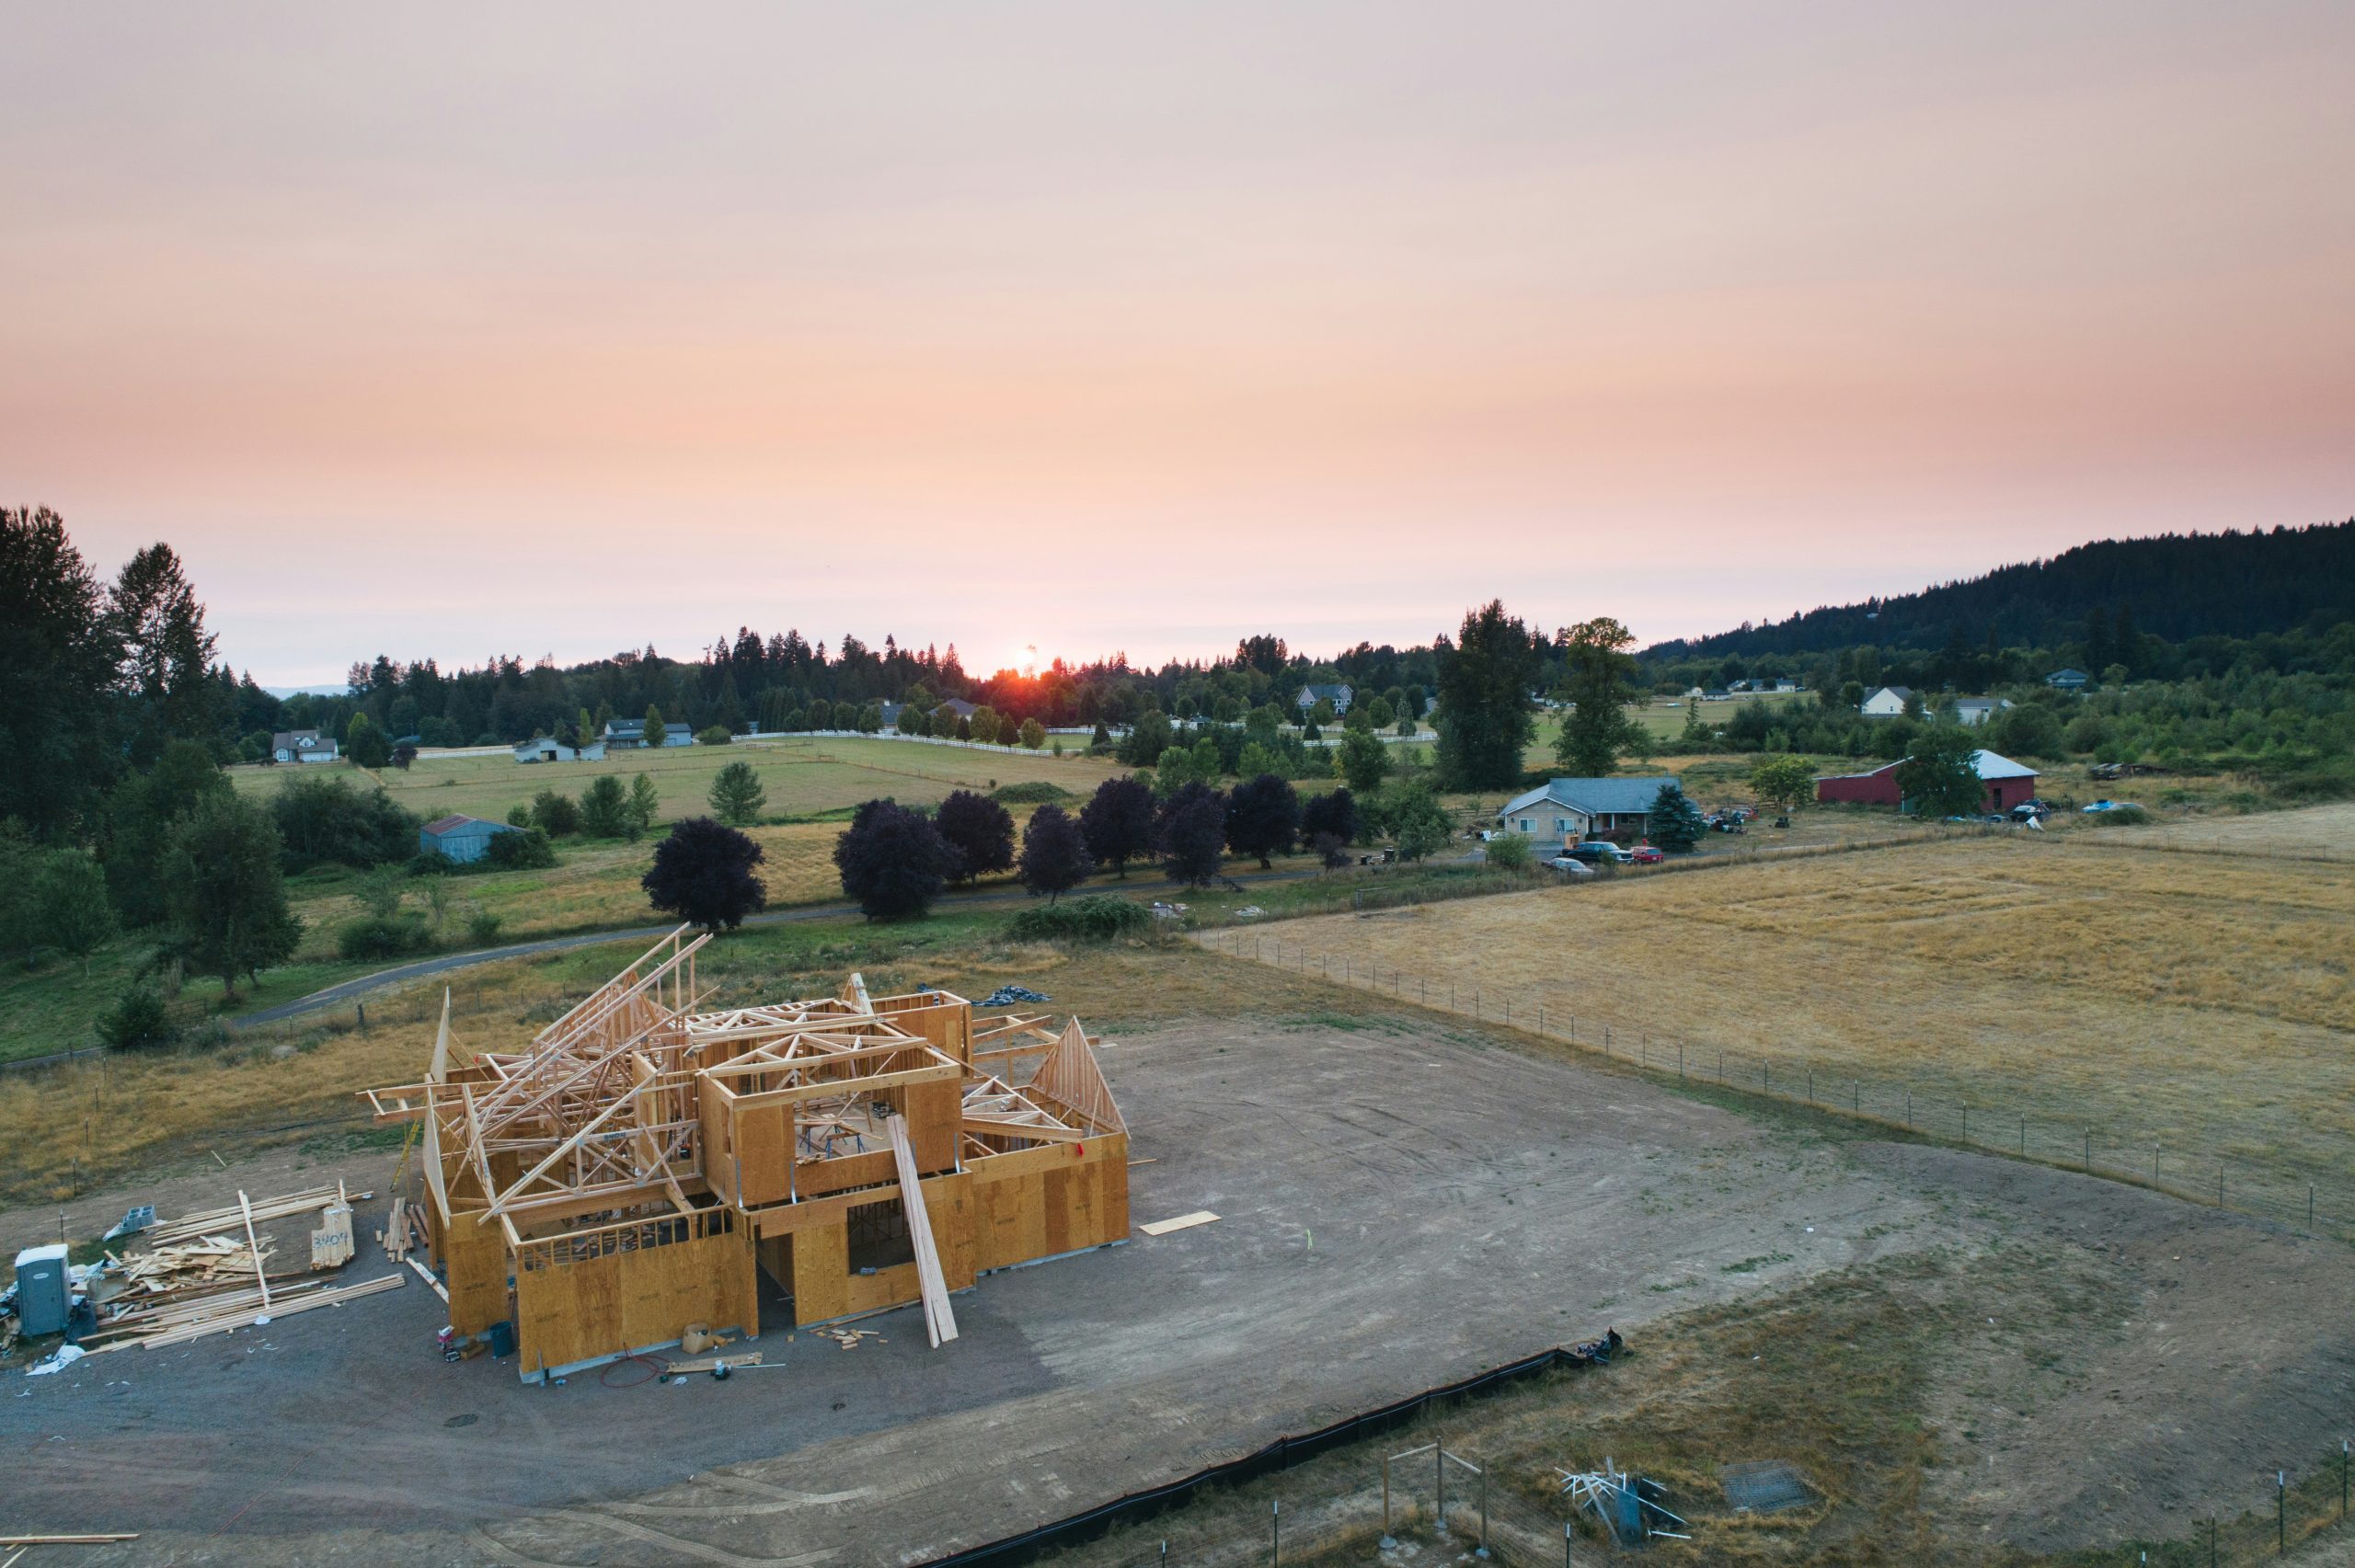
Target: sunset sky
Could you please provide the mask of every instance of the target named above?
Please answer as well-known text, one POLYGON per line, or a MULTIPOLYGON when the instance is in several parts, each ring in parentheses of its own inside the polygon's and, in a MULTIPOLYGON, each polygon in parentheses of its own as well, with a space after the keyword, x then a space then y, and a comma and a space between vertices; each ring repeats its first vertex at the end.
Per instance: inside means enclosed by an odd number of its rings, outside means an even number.
POLYGON ((2355 4, 1297 4, 856 6, 39 6, 9 3, 0 38, 0 500, 55 507, 102 571, 156 537, 183 551, 231 661, 269 684, 332 681, 354 657, 590 657, 646 642, 679 656, 737 626, 948 644, 989 669, 1034 641, 1050 657, 1214 655, 1258 629, 1321 653, 1357 640, 1422 642, 1491 595, 1543 624, 1616 613, 1648 641, 1967 574, 2105 535, 2320 522, 2355 514, 2355 4))

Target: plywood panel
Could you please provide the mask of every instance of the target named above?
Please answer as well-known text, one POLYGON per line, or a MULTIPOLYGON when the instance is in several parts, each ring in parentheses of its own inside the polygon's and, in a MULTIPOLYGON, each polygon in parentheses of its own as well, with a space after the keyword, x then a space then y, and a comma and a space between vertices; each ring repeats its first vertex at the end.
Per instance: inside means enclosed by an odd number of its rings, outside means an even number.
POLYGON ((1044 1177, 1042 1173, 986 1183, 976 1178, 973 1188, 976 1266, 982 1270, 1000 1268, 1046 1254, 1041 1188, 1044 1177))
POLYGON ((482 1333, 492 1323, 510 1318, 509 1264, 503 1230, 497 1221, 482 1224, 476 1214, 462 1212, 454 1218, 444 1235, 442 1261, 450 1297, 450 1324, 462 1338, 482 1333))
POLYGON ((848 1311, 847 1224, 839 1220, 830 1224, 806 1227, 795 1232, 793 1254, 793 1288, 796 1321, 808 1323, 840 1316, 848 1311))
POLYGON ((788 1200, 792 1188, 789 1107, 780 1104, 739 1108, 735 1119, 736 1167, 743 1196, 738 1200, 741 1207, 755 1207, 788 1200))
POLYGON ((971 1174, 960 1173, 930 1178, 922 1184, 945 1285, 953 1291, 972 1285, 977 1273, 976 1208, 971 1174))
POLYGON ((961 1121, 962 1087, 955 1082, 910 1084, 902 1094, 916 1168, 925 1174, 954 1169, 956 1164, 961 1121))
POLYGON ((920 1301, 921 1288, 915 1265, 912 1263, 882 1268, 870 1275, 852 1275, 846 1279, 846 1312, 863 1312, 920 1301))
POLYGON ((897 1177, 892 1156, 888 1149, 867 1153, 841 1156, 826 1161, 802 1162, 796 1173, 799 1196, 804 1198, 891 1182, 897 1177))

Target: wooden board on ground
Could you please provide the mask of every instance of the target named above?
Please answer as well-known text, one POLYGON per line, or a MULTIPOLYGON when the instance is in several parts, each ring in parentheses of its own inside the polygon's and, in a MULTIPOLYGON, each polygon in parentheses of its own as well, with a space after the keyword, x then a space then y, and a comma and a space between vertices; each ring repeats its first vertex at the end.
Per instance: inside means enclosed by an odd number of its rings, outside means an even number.
POLYGON ((1202 1210, 1143 1225, 1139 1228, 1146 1235, 1155 1237, 1216 1221, 1221 1217, 1210 1211, 1202 1210))

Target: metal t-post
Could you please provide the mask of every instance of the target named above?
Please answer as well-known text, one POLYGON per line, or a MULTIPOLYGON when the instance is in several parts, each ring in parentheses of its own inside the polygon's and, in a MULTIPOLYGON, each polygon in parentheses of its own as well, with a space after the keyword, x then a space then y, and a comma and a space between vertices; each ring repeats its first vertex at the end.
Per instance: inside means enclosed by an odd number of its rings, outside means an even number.
POLYGON ((1281 1501, 1271 1501, 1271 1568, 1281 1568, 1281 1532, 1280 1528, 1281 1501))
POLYGON ((1478 1555, 1485 1559, 1488 1556, 1488 1473, 1485 1463, 1479 1468, 1481 1524, 1478 1555))
POLYGON ((1391 1515, 1390 1457, 1385 1453, 1382 1462, 1383 1511, 1383 1532, 1385 1539, 1391 1536, 1391 1515))
POLYGON ((1445 1527, 1444 1500, 1444 1471, 1445 1456, 1442 1437, 1434 1441, 1436 1488, 1436 1522, 1438 1531, 1443 1534, 1445 1527))

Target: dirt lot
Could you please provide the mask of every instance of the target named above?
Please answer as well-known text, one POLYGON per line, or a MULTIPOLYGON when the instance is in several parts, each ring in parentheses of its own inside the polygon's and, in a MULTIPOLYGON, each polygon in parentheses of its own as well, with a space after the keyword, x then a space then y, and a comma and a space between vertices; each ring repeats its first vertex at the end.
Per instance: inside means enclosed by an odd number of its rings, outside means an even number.
MULTIPOLYGON (((1953 1260, 2004 1326, 1959 1349, 1936 1379, 1942 1448, 1997 1461, 1939 1478, 1938 1503, 1962 1537, 2051 1545, 2171 1522, 2246 1489, 2259 1453, 2310 1454, 2349 1408, 2355 1256, 2126 1188, 1920 1148, 1840 1143, 1808 1127, 1763 1124, 1615 1071, 1529 1056, 1428 1018, 1370 1022, 1331 1015, 1271 1027, 1205 1023, 1125 1036, 1104 1056, 1133 1124, 1137 1220, 1211 1207, 1219 1223, 986 1279, 958 1303, 962 1339, 931 1353, 912 1311, 877 1321, 890 1339, 853 1351, 772 1330, 759 1347, 784 1369, 672 1386, 525 1388, 488 1360, 447 1368, 432 1353, 439 1303, 419 1288, 178 1350, 107 1355, 54 1378, 0 1383, 0 1443, 17 1528, 144 1530, 140 1543, 82 1561, 590 1563, 923 1561, 1614 1322, 1667 1359, 1678 1338, 1666 1321, 1933 1254, 1953 1260), (2066 1323, 2013 1315, 2036 1281, 2090 1279, 2066 1323)), ((380 1183, 392 1156, 379 1151, 298 1170, 189 1173, 163 1207, 337 1170, 380 1183)), ((54 1209, 0 1215, 0 1246, 55 1234, 54 1209)), ((121 1194, 69 1216, 69 1230, 114 1217, 121 1194)))

